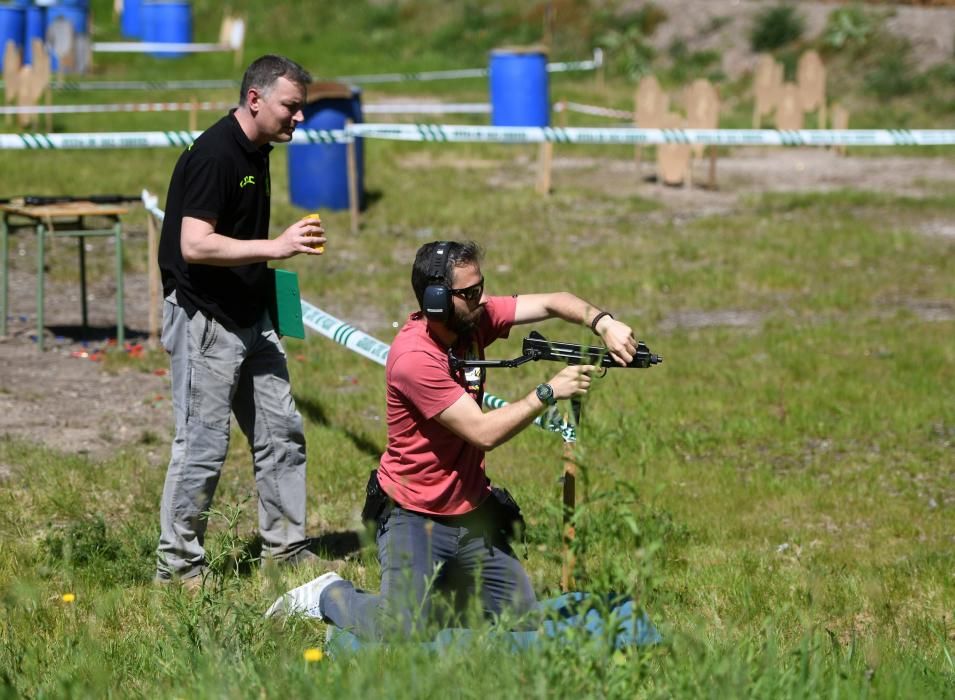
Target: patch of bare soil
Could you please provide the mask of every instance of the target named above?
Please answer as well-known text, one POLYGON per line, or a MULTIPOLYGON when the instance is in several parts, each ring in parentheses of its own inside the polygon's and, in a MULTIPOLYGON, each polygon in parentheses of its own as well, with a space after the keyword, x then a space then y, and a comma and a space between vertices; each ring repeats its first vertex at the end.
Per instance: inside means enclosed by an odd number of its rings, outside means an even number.
MULTIPOLYGON (((157 452, 165 452, 172 421, 168 376, 134 368, 107 373, 101 363, 88 358, 108 348, 109 338, 115 337, 115 285, 111 282, 89 284, 88 292, 95 302, 89 305, 89 329, 80 328, 79 285, 47 281, 45 309, 45 352, 36 347, 35 275, 12 269, 10 277, 10 312, 6 338, 0 338, 0 434, 40 443, 65 452, 89 454, 97 459, 132 443, 150 443, 157 452)), ((132 344, 143 343, 148 325, 147 282, 145 275, 127 275, 125 280, 127 340, 132 344)))
MULTIPOLYGON (((164 461, 172 422, 168 377, 134 368, 110 374, 99 363, 74 355, 102 348, 115 331, 115 287, 110 281, 91 280, 89 291, 95 302, 90 304, 91 339, 84 343, 78 325, 80 314, 78 283, 48 282, 46 300, 47 351, 40 353, 35 345, 35 278, 31 271, 12 270, 10 282, 10 316, 7 337, 0 339, 0 433, 47 445, 60 450, 101 456, 133 443, 148 443, 152 459, 164 461)), ((741 198, 768 191, 815 191, 848 188, 918 196, 937 194, 953 185, 955 170, 949 160, 899 157, 848 158, 820 149, 742 150, 717 162, 717 188, 705 189, 706 163, 698 163, 693 188, 666 187, 644 179, 653 170, 650 162, 575 157, 566 149, 559 149, 554 162, 554 186, 559 190, 562 180, 621 197, 640 196, 663 203, 663 210, 647 214, 680 220, 732 211, 740 207, 741 198)), ((148 296, 146 275, 129 274, 125 281, 127 338, 143 343, 148 326, 148 296)), ((715 325, 758 327, 762 317, 750 311, 729 309, 705 314, 688 310, 665 321, 666 328, 696 328, 715 325)), ((525 156, 507 165, 511 180, 531 188, 537 162, 525 156), (515 169, 525 175, 514 178, 515 169)), ((911 309, 926 320, 947 321, 955 320, 955 305, 948 301, 911 309)), ((927 236, 952 237, 951 221, 926 221, 920 230, 927 236)), ((431 159, 406 163, 406 167, 433 167, 431 159)), ((9 469, 0 464, 0 482, 9 469)))

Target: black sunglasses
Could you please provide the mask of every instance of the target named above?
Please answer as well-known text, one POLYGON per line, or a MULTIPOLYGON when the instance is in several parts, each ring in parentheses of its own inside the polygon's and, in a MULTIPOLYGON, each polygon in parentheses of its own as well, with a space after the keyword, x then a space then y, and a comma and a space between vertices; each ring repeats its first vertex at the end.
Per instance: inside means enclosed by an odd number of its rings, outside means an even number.
POLYGON ((451 294, 460 298, 469 303, 474 303, 480 300, 483 293, 485 281, 483 275, 479 282, 469 287, 458 289, 450 289, 451 294))

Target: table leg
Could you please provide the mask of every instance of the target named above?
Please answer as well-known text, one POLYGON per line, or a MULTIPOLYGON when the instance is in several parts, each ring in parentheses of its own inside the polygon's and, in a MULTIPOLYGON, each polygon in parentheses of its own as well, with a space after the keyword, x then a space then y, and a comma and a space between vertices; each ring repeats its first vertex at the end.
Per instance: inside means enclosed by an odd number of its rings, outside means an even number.
POLYGON ((120 349, 124 348, 125 340, 124 309, 124 282, 122 229, 121 222, 117 219, 114 225, 116 259, 117 299, 117 344, 120 349))
POLYGON ((77 237, 79 256, 79 269, 81 293, 82 332, 84 340, 87 336, 88 330, 88 310, 85 257, 85 239, 81 236, 77 237))
POLYGON ((45 226, 41 223, 37 225, 37 300, 37 347, 41 352, 44 348, 44 286, 45 264, 45 226))
POLYGON ((2 282, 0 282, 0 337, 5 337, 7 332, 8 300, 8 226, 6 214, 0 220, 0 275, 2 275, 2 282))

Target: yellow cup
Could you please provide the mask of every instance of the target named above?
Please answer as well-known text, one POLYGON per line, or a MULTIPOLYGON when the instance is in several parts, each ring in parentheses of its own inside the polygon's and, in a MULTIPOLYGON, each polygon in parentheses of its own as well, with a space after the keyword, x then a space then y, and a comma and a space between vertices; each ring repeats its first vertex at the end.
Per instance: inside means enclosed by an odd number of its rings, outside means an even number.
MULTIPOLYGON (((305 216, 304 219, 309 220, 314 220, 320 223, 321 221, 320 215, 317 213, 310 213, 305 216)), ((315 250, 319 253, 324 253, 324 245, 320 244, 321 245, 314 246, 315 250)))

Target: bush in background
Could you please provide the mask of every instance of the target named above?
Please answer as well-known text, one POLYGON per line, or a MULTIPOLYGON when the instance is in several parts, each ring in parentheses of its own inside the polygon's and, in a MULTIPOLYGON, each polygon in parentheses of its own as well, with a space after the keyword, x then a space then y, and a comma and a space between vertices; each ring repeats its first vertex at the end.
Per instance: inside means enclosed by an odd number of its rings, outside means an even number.
POLYGON ((801 38, 805 29, 805 21, 793 5, 784 4, 762 10, 755 18, 750 36, 751 48, 756 52, 768 52, 785 46, 801 38))

